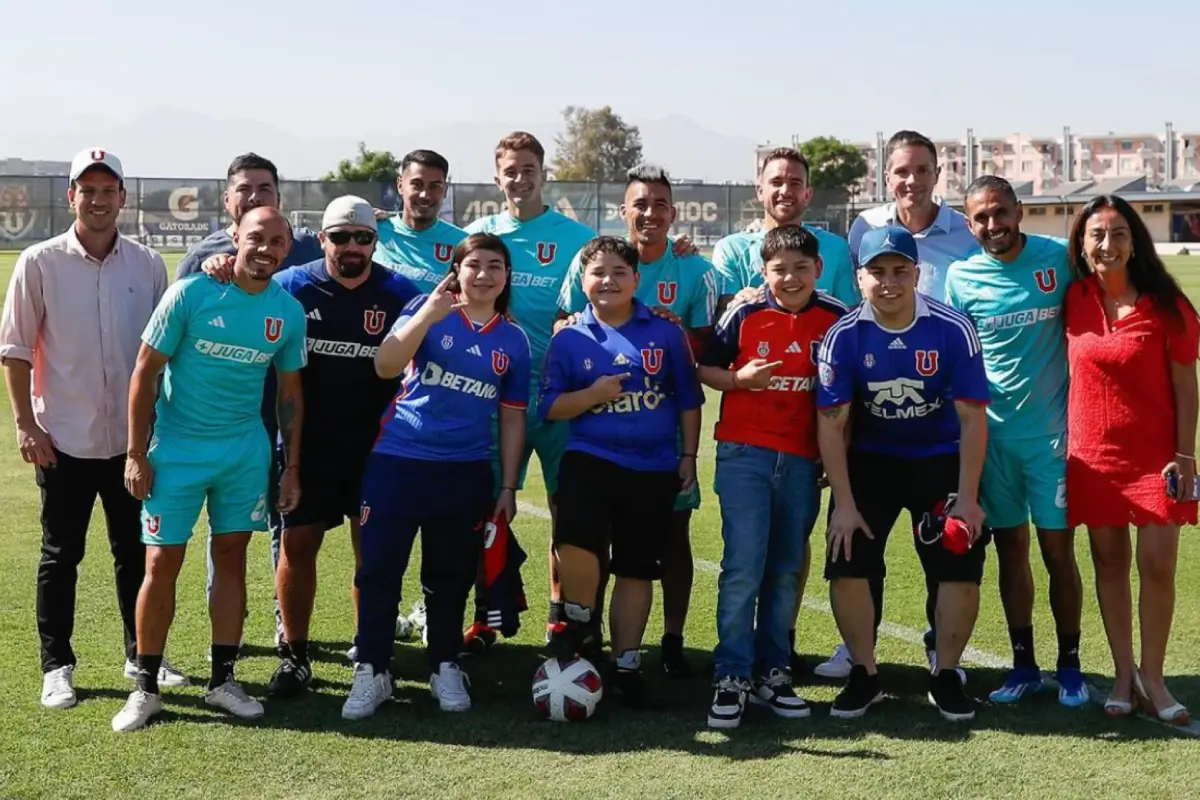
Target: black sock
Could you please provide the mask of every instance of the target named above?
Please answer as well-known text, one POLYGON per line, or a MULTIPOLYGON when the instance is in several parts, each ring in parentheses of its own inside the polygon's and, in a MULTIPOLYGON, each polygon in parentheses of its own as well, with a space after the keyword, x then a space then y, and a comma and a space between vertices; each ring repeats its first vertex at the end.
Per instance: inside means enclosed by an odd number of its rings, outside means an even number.
POLYGON ((149 694, 159 694, 158 676, 163 660, 163 654, 149 655, 138 654, 136 658, 137 672, 136 680, 138 688, 149 694))
POLYGON ((1009 628, 1010 640, 1012 644, 1014 668, 1022 668, 1037 669, 1037 663, 1034 650, 1033 626, 1019 628, 1009 628))
POLYGON ((663 649, 673 648, 677 650, 681 650, 683 646, 683 637, 677 634, 667 633, 662 636, 661 645, 663 649))
POLYGON ((1058 634, 1058 658, 1057 665, 1059 669, 1067 668, 1080 669, 1079 649, 1080 639, 1080 632, 1072 634, 1058 634))
POLYGON ((228 681, 233 679, 238 649, 238 645, 221 645, 213 644, 211 649, 212 655, 212 669, 211 678, 208 688, 213 690, 228 681))
POLYGON ((292 657, 297 662, 303 663, 308 661, 308 651, 309 643, 306 639, 305 641, 290 641, 286 643, 292 657))
POLYGON ((557 624, 565 621, 564 604, 561 602, 549 601, 547 620, 548 624, 557 624))
POLYGON ((792 652, 795 653, 796 641, 796 631, 793 627, 788 633, 789 646, 792 652))

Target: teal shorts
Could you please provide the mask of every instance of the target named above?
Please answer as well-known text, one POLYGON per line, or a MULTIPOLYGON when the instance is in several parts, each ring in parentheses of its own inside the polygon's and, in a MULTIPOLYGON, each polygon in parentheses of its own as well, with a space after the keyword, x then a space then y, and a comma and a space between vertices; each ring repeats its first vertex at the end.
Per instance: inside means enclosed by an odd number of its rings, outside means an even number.
MULTIPOLYGON (((560 464, 569 439, 569 424, 563 421, 553 422, 539 421, 535 415, 531 413, 527 417, 525 445, 520 464, 516 488, 523 489, 531 457, 536 451, 541 467, 546 491, 551 497, 557 493, 560 464)), ((493 435, 491 449, 491 459, 497 494, 502 484, 502 475, 498 445, 498 435, 493 435)), ((494 432, 498 429, 498 422, 493 425, 494 432)))
POLYGON ((270 481, 272 449, 265 430, 259 426, 247 433, 226 438, 202 441, 170 436, 166 442, 156 436, 146 456, 154 470, 153 485, 142 509, 142 542, 148 545, 163 546, 187 544, 202 508, 206 502, 211 535, 268 530, 268 488, 270 481))
POLYGON ((986 514, 986 524, 993 528, 1011 528, 1025 524, 1031 518, 1036 527, 1045 530, 1068 530, 1066 499, 1066 433, 1049 436, 1010 440, 989 438, 980 490, 980 502, 986 514))

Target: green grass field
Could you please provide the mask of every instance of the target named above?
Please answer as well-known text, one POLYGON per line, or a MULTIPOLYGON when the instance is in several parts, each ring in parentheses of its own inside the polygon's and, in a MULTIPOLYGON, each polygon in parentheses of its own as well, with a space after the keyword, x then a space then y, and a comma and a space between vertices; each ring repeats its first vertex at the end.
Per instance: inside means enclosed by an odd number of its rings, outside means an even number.
MULTIPOLYGON (((925 701, 923 648, 905 638, 924 628, 924 585, 905 531, 897 528, 890 554, 886 619, 879 650, 888 700, 858 723, 833 722, 826 713, 838 687, 799 675, 800 691, 817 705, 810 720, 784 721, 752 708, 741 728, 727 735, 705 729, 721 531, 712 482, 712 440, 702 448, 703 507, 692 523, 696 576, 687 635, 690 658, 703 674, 688 682, 668 684, 656 673, 662 608, 655 602, 645 662, 652 681, 667 697, 668 709, 650 714, 608 707, 586 725, 558 725, 535 718, 530 693, 531 676, 542 655, 548 523, 532 509, 519 515, 514 527, 531 559, 523 570, 531 606, 521 636, 466 667, 473 681, 474 710, 464 715, 443 715, 429 696, 421 645, 397 644, 398 698, 369 720, 350 724, 339 713, 352 674, 343 654, 352 638, 350 549, 340 530, 327 537, 313 631, 318 685, 310 695, 290 701, 265 701, 266 717, 254 724, 237 723, 203 705, 201 687, 208 674, 203 552, 196 548, 184 566, 168 656, 193 679, 193 688, 167 692, 168 713, 144 732, 115 735, 109 725, 132 686, 122 675, 121 636, 102 518, 97 509, 80 580, 76 633, 80 705, 65 712, 39 706, 40 678, 34 610, 35 574, 39 551, 38 497, 31 470, 17 454, 10 416, 2 413, 0 479, 0 708, 6 709, 0 736, 0 798, 199 797, 327 798, 342 796, 419 797, 660 797, 1179 798, 1200 796, 1200 740, 1145 719, 1109 722, 1098 706, 1068 712, 1047 692, 1014 708, 983 705, 972 725, 946 724, 925 701)), ((1200 710, 1200 544, 1190 528, 1181 547, 1176 619, 1168 662, 1169 684, 1180 701, 1200 710)), ((249 574, 248 658, 239 664, 238 677, 260 698, 275 666, 268 543, 265 535, 253 540, 249 574)), ((1000 679, 996 656, 1007 661, 1009 646, 995 581, 995 560, 991 555, 968 689, 982 701, 1000 679)), ((1111 665, 1092 588, 1090 558, 1082 535, 1076 543, 1086 588, 1082 661, 1102 696, 1111 665)), ((800 627, 801 652, 824 657, 838 641, 823 581, 815 579, 800 627)), ((1043 570, 1038 562, 1037 647, 1043 667, 1052 667, 1056 650, 1043 570)), ((1189 293, 1200 303, 1200 258, 1171 261, 1189 293)), ((420 596, 414 563, 405 582, 405 611, 420 596)), ((522 500, 544 508, 535 467, 522 500)), ((15 255, 0 253, 0 279, 7 288, 15 255)), ((819 559, 824 550, 821 523, 812 540, 819 559)), ((717 405, 705 407, 711 426, 717 405)))

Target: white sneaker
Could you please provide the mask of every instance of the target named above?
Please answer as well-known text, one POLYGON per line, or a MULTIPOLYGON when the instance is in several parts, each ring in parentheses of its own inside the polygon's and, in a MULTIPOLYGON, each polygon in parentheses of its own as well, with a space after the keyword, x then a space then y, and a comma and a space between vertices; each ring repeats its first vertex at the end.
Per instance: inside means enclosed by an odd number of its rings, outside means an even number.
MULTIPOLYGON (((190 686, 190 680, 180 671, 174 667, 164 658, 160 667, 157 679, 160 687, 175 688, 190 686)), ((125 677, 131 680, 137 680, 137 666, 135 662, 127 659, 124 669, 125 677)))
MULTIPOLYGON (((936 650, 927 650, 926 652, 931 674, 937 672, 937 655, 936 650)), ((960 667, 955 670, 962 684, 964 687, 967 683, 967 675, 964 669, 960 667)))
POLYGON ((74 665, 68 665, 45 673, 43 679, 43 686, 41 698, 41 704, 47 708, 64 709, 74 706, 77 702, 77 698, 73 683, 73 677, 74 665))
POLYGON ((355 720, 372 716, 380 705, 392 695, 393 688, 390 674, 386 672, 376 675, 371 664, 356 664, 351 692, 343 706, 342 713, 343 718, 355 720))
POLYGON ((116 732, 127 732, 137 730, 145 726, 153 716, 163 711, 163 704, 160 695, 147 693, 137 688, 129 697, 125 705, 112 720, 112 729, 116 732))
POLYGON ((437 699, 442 711, 453 712, 470 710, 471 705, 471 699, 467 688, 470 682, 468 677, 457 664, 449 662, 441 662, 438 673, 431 674, 430 684, 432 696, 437 699))
POLYGON ((258 718, 264 716, 264 707, 260 702, 250 697, 236 680, 230 679, 214 689, 207 690, 205 694, 205 702, 212 706, 223 709, 240 718, 247 719, 258 718))
POLYGON ((844 679, 848 677, 853 665, 848 648, 843 644, 839 644, 829 659, 814 668, 814 672, 817 676, 834 679, 844 679))
POLYGON ((356 645, 352 645, 346 652, 346 656, 353 666, 358 663, 358 653, 356 645))

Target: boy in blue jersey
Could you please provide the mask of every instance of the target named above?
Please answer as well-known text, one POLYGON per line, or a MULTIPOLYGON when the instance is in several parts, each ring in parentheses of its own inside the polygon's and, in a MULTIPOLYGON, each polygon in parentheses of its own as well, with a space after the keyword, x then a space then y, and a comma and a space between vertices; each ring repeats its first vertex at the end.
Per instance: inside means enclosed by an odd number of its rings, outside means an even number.
POLYGON ((860 717, 881 698, 875 660, 875 636, 881 617, 882 583, 886 573, 884 553, 888 535, 903 510, 908 511, 918 532, 916 548, 926 577, 936 583, 936 662, 929 677, 929 698, 947 720, 973 719, 974 702, 966 695, 956 669, 977 617, 987 538, 977 494, 987 443, 988 386, 978 338, 968 316, 916 292, 918 252, 913 236, 905 228, 890 226, 864 234, 859 279, 865 302, 829 329, 819 353, 818 443, 833 496, 827 528, 828 547, 825 567, 835 617, 853 662, 848 682, 834 702, 830 714, 843 718, 860 717), (917 527, 924 516, 953 515, 958 525, 932 523, 917 527), (854 409, 848 440, 846 428, 854 409))
POLYGON ((393 378, 408 368, 393 404, 386 412, 363 478, 361 514, 363 561, 356 577, 361 599, 356 645, 359 656, 351 692, 343 707, 343 716, 355 720, 372 715, 393 691, 390 670, 402 577, 418 530, 422 537, 421 583, 425 595, 430 689, 443 711, 465 711, 471 707, 468 682, 459 665, 464 611, 482 548, 482 522, 503 513, 510 521, 516 512, 515 485, 522 450, 529 391, 529 342, 523 331, 504 318, 511 292, 512 267, 506 248, 495 235, 471 235, 454 250, 453 269, 430 295, 419 296, 406 307, 375 357, 375 369, 382 378, 393 378), (496 500, 489 456, 493 415, 498 415, 503 485, 496 500))
POLYGON ((273 364, 279 376, 278 417, 284 444, 284 463, 279 493, 280 512, 292 512, 300 500, 299 459, 303 405, 299 371, 306 362, 304 313, 300 304, 271 279, 291 246, 290 225, 277 209, 266 207, 247 212, 234 236, 239 248, 233 283, 224 285, 204 275, 175 282, 167 291, 147 327, 131 381, 126 486, 144 504, 142 519, 148 566, 138 602, 138 687, 112 722, 115 731, 137 730, 163 708, 156 680, 174 611, 176 582, 191 534, 202 507, 207 503, 215 575, 209 605, 212 622, 212 673, 205 702, 244 718, 261 717, 264 708, 235 681, 233 674, 246 606, 245 559, 251 531, 265 530, 272 447, 263 425, 261 409, 266 372, 273 364), (162 391, 154 403, 159 371, 164 372, 162 391))
POLYGON ((993 532, 999 564, 1000 592, 1013 649, 1013 668, 990 698, 995 703, 1014 703, 1044 685, 1034 652, 1033 623, 1034 585, 1030 564, 1028 520, 1032 516, 1049 581, 1050 603, 1057 629, 1059 701, 1070 708, 1085 705, 1089 697, 1079 662, 1082 586, 1074 549, 1074 535, 1067 522, 1066 447, 1068 370, 1062 307, 1072 278, 1065 240, 1021 233, 1022 207, 1010 184, 1002 178, 987 175, 974 181, 966 192, 967 217, 983 251, 950 265, 946 282, 946 302, 972 316, 980 340, 993 402, 988 407, 989 440, 980 493, 993 532))
MULTIPOLYGON (((676 216, 670 179, 661 167, 642 165, 629 171, 624 201, 618 210, 628 225, 628 239, 638 251, 638 284, 634 298, 657 313, 669 312, 688 332, 694 353, 702 351, 712 330, 717 296, 716 276, 710 262, 694 252, 680 256, 667 236, 676 216)), ((692 512, 700 507, 699 483, 677 497, 664 556, 662 581, 664 632, 661 642, 662 667, 668 676, 683 678, 692 672, 683 654, 683 637, 694 576, 694 568, 690 543, 690 523, 692 512)), ((582 312, 588 303, 583 288, 583 269, 577 253, 562 288, 559 307, 570 316, 582 312)))
POLYGON ((661 577, 663 554, 676 496, 696 482, 696 461, 703 399, 686 335, 677 324, 657 317, 633 297, 639 283, 637 250, 630 244, 612 237, 599 237, 587 245, 581 255, 584 291, 590 301, 579 322, 561 330, 550 344, 537 412, 545 419, 570 421, 570 435, 560 474, 560 517, 553 533, 566 623, 551 642, 561 656, 599 657, 602 642, 596 610, 603 561, 612 549, 609 570, 616 579, 609 613, 617 688, 626 701, 637 706, 644 697, 639 652, 652 600, 652 582, 661 577), (682 428, 683 448, 680 453, 677 437, 682 428))
POLYGON ((375 259, 409 279, 423 292, 429 292, 440 283, 450 265, 454 249, 467 234, 460 228, 439 217, 447 191, 449 164, 443 156, 431 150, 417 149, 404 156, 397 182, 397 189, 402 201, 400 215, 386 218, 379 222, 378 245, 375 250, 375 259))

